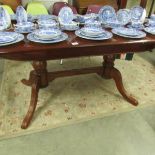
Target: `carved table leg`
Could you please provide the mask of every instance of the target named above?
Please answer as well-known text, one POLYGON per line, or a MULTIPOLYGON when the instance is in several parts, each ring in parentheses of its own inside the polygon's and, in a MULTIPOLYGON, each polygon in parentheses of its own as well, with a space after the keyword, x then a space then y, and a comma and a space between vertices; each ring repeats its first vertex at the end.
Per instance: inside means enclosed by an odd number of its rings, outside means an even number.
POLYGON ((115 56, 113 55, 106 55, 104 56, 103 69, 103 77, 107 78, 108 79, 112 79, 110 78, 114 79, 115 82, 118 90, 125 99, 133 105, 136 106, 138 105, 138 101, 132 97, 132 96, 128 94, 123 85, 122 78, 120 71, 115 68, 114 67, 115 56))
POLYGON ((29 125, 31 121, 36 108, 38 97, 39 89, 42 88, 47 87, 48 85, 48 78, 47 73, 48 75, 46 67, 47 65, 45 61, 38 61, 36 62, 37 61, 33 62, 32 67, 33 65, 34 70, 30 72, 30 75, 29 80, 25 80, 25 79, 21 81, 25 84, 25 85, 30 86, 32 87, 31 98, 31 99, 28 111, 22 123, 21 128, 26 129, 29 125))

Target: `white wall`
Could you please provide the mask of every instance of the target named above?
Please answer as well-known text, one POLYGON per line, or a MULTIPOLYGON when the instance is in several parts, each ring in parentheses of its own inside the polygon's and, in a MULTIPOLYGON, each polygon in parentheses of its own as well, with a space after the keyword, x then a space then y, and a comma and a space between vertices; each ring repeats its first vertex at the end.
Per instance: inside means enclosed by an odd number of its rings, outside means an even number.
POLYGON ((37 1, 41 2, 45 5, 48 10, 52 4, 53 5, 55 2, 60 2, 58 1, 64 2, 68 2, 68 0, 22 0, 22 4, 25 6, 28 2, 37 1))

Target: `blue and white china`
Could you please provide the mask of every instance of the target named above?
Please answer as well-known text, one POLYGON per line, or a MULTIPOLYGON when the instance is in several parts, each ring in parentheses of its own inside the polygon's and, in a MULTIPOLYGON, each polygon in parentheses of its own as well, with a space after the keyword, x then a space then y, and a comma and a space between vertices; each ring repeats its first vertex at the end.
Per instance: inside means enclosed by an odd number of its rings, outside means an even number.
POLYGON ((24 40, 24 35, 16 33, 17 32, 0 32, 0 35, 3 36, 8 36, 5 38, 7 38, 5 42, 1 43, 3 42, 0 43, 0 47, 3 46, 11 45, 19 42, 23 40, 24 40), (9 38, 8 40, 8 37, 13 37, 11 39, 9 38))
POLYGON ((98 36, 94 37, 95 36, 91 37, 93 36, 88 36, 84 34, 83 33, 81 30, 82 29, 75 31, 75 34, 79 37, 84 39, 93 40, 99 40, 97 41, 101 40, 105 40, 110 39, 113 37, 112 33, 111 33, 107 31, 103 31, 105 32, 101 34, 103 35, 100 35, 97 37, 98 36))
POLYGON ((155 20, 149 19, 148 20, 148 21, 146 25, 146 26, 155 27, 155 20))
POLYGON ((45 40, 52 40, 56 39, 60 37, 62 33, 60 30, 48 29, 45 30, 41 29, 40 30, 36 30, 34 33, 34 37, 35 36, 39 39, 47 41, 45 40))
POLYGON ((7 29, 9 26, 10 28, 11 23, 11 19, 9 13, 6 11, 8 10, 6 10, 2 7, 0 7, 0 23, 1 29, 7 29), (2 27, 3 27, 4 28, 2 28, 2 27))
POLYGON ((116 14, 114 8, 110 6, 106 5, 107 6, 104 6, 100 9, 99 14, 99 18, 102 23, 107 23, 108 21, 112 21, 116 20, 116 14))
POLYGON ((155 35, 155 27, 147 27, 143 29, 148 33, 153 34, 151 35, 155 35))
POLYGON ((131 11, 131 22, 138 22, 138 21, 143 23, 145 21, 146 15, 146 10, 140 6, 135 6, 132 8, 131 9, 130 13, 131 11))
POLYGON ((58 26, 58 25, 55 20, 50 20, 52 19, 48 20, 38 20, 38 24, 39 28, 54 28, 58 26))
POLYGON ((15 40, 16 39, 10 36, 0 36, 0 44, 11 42, 15 40))
POLYGON ((116 19, 117 20, 109 21, 105 24, 104 25, 105 28, 116 28, 124 26, 116 19))
POLYGON ((83 24, 89 20, 92 19, 94 20, 98 18, 98 14, 93 13, 89 13, 91 14, 81 15, 77 14, 76 17, 76 21, 80 23, 81 24, 83 24))
POLYGON ((61 29, 63 30, 70 31, 74 31, 78 29, 79 29, 79 24, 76 22, 72 21, 71 23, 63 24, 65 23, 61 24, 61 29))
POLYGON ((33 42, 45 44, 49 44, 56 43, 64 41, 68 39, 68 35, 66 33, 62 33, 59 38, 54 39, 50 40, 42 40, 36 37, 35 36, 34 32, 31 33, 27 35, 27 39, 33 42))
POLYGON ((65 23, 63 24, 71 23, 73 21, 74 17, 74 15, 72 9, 70 7, 64 6, 66 7, 63 7, 60 11, 58 15, 58 20, 59 18, 60 23, 65 23))
POLYGON ((140 30, 143 30, 144 28, 144 27, 143 23, 139 22, 132 22, 131 24, 126 27, 136 29, 140 30))
POLYGON ((118 28, 112 29, 112 32, 117 35, 124 37, 131 38, 136 38, 134 39, 138 38, 136 39, 141 38, 142 38, 146 37, 146 33, 145 33, 141 31, 136 29, 130 28, 120 27, 122 28, 118 28))
POLYGON ((27 22, 23 23, 16 23, 18 24, 14 25, 15 27, 15 31, 19 33, 28 33, 32 32, 35 28, 34 25, 35 27, 34 23, 30 22, 27 22))
POLYGON ((57 18, 58 17, 54 15, 50 15, 48 14, 46 15, 41 15, 31 16, 35 19, 41 21, 52 20, 56 20, 57 18))
POLYGON ((122 25, 125 25, 129 23, 131 19, 130 9, 129 11, 129 9, 120 9, 117 13, 117 18, 118 22, 122 25))
POLYGON ((155 14, 152 14, 150 17, 151 20, 155 21, 155 14))
POLYGON ((23 7, 24 6, 18 6, 16 10, 16 17, 17 23, 26 23, 28 20, 27 12, 26 11, 23 7))

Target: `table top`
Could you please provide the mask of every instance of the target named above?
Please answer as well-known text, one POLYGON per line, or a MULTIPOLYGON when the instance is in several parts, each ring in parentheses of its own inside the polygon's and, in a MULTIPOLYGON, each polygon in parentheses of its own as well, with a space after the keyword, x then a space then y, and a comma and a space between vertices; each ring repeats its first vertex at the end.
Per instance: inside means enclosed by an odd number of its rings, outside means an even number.
POLYGON ((112 39, 108 40, 100 41, 93 41, 80 38, 75 35, 74 32, 65 32, 68 34, 69 38, 65 41, 59 43, 51 44, 46 44, 34 43, 27 40, 25 35, 25 39, 19 43, 12 45, 1 47, 0 48, 0 57, 2 57, 8 59, 19 60, 23 61, 30 60, 47 60, 58 59, 75 57, 86 56, 93 56, 109 54, 115 54, 133 52, 131 53, 147 51, 155 48, 155 36, 148 34, 147 35, 144 39, 133 39, 125 38, 114 35, 112 39))

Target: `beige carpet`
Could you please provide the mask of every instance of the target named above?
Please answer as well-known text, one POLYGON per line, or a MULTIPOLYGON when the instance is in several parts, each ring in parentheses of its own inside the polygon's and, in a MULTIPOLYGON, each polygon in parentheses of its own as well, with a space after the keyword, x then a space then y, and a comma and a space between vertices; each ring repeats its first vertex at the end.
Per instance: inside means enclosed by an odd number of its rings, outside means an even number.
MULTIPOLYGON (((139 106, 135 107, 126 102, 118 92, 113 81, 114 80, 107 80, 103 79, 95 74, 86 75, 63 78, 57 79, 51 83, 49 87, 40 91, 38 105, 34 117, 30 126, 27 130, 22 130, 20 127, 23 118, 26 113, 29 104, 30 96, 30 88, 24 85, 19 81, 23 78, 28 77, 29 72, 32 68, 30 62, 5 61, 5 70, 3 77, 1 88, 0 105, 0 139, 13 137, 27 134, 50 129, 53 128, 63 126, 68 124, 72 124, 96 118, 100 118, 106 116, 122 112, 124 112, 151 105, 155 103, 155 67, 145 60, 137 55, 135 55, 132 62, 121 60, 116 60, 116 67, 122 72, 125 88, 130 92, 139 100, 139 106)), ((101 65, 102 61, 102 57, 91 57, 89 58, 84 58, 64 60, 62 65, 59 64, 60 61, 48 61, 48 67, 50 71, 92 66, 97 65, 101 65)))

